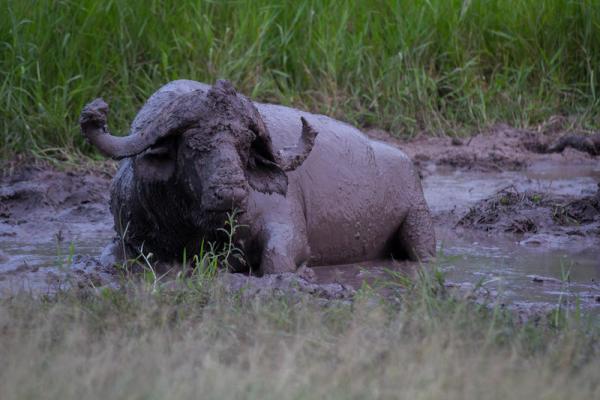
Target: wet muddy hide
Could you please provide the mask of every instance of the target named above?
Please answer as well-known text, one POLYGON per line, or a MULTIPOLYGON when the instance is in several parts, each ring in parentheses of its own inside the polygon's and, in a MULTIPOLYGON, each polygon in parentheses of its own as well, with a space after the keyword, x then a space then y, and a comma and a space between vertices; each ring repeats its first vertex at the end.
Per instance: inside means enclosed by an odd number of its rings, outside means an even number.
POLYGON ((250 269, 260 274, 292 272, 303 266, 337 264, 392 257, 423 261, 435 255, 435 236, 430 213, 424 198, 419 176, 411 160, 399 149, 369 138, 352 126, 328 117, 282 106, 254 102, 240 94, 226 81, 219 81, 213 86, 184 80, 168 83, 150 97, 133 121, 130 135, 123 137, 110 135, 107 126, 108 105, 98 98, 84 108, 80 118, 82 132, 102 153, 122 161, 111 187, 111 210, 118 235, 127 245, 129 256, 136 256, 141 251, 150 252, 161 261, 180 260, 183 253, 194 254, 208 241, 220 243, 227 239, 221 233, 228 215, 235 212, 240 229, 236 230, 235 243, 246 255, 232 266, 234 270, 250 269))

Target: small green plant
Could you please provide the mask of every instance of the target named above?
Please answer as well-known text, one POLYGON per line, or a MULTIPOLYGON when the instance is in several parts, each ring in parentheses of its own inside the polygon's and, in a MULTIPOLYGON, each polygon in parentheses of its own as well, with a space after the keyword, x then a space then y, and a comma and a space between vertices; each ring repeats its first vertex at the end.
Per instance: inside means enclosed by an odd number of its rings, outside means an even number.
MULTIPOLYGON (((571 295, 570 288, 570 284, 571 268, 566 268, 563 262, 561 260, 561 278, 560 276, 561 286, 556 308, 550 312, 550 320, 553 326, 557 328, 565 326, 571 312, 572 306, 570 299, 571 295)), ((579 318, 580 314, 580 310, 579 301, 576 299, 576 311, 575 313, 579 318)))
POLYGON ((75 246, 73 242, 69 242, 68 251, 65 258, 62 248, 64 238, 61 230, 55 235, 56 249, 56 261, 58 269, 63 269, 67 268, 72 265, 75 252, 75 246))
POLYGON ((192 275, 212 278, 218 273, 219 269, 231 270, 234 269, 232 263, 234 262, 245 265, 246 261, 242 249, 236 247, 234 241, 237 231, 244 226, 237 223, 238 212, 235 209, 232 213, 227 213, 227 219, 225 222, 225 227, 217 229, 226 239, 220 246, 215 243, 202 241, 200 247, 199 253, 193 256, 192 261, 193 266, 192 275))
MULTIPOLYGON (((199 246, 199 251, 190 258, 187 249, 183 248, 181 265, 175 264, 169 266, 154 259, 154 255, 150 252, 146 252, 143 245, 138 249, 136 257, 123 260, 117 267, 123 274, 125 281, 138 274, 131 272, 136 269, 140 270, 139 276, 149 287, 151 292, 156 293, 160 291, 164 283, 169 281, 168 277, 172 276, 175 270, 175 281, 187 286, 195 286, 202 287, 210 284, 221 270, 230 270, 234 268, 234 264, 244 266, 246 262, 243 251, 235 245, 235 234, 244 226, 237 223, 238 212, 235 210, 227 214, 227 218, 224 223, 224 227, 217 229, 224 239, 222 242, 207 242, 202 240, 199 246)), ((126 235, 129 227, 127 223, 120 239, 120 244, 123 254, 127 254, 126 235)))
POLYGON ((538 204, 542 201, 542 195, 537 193, 536 193, 532 195, 531 194, 530 199, 533 203, 538 204))

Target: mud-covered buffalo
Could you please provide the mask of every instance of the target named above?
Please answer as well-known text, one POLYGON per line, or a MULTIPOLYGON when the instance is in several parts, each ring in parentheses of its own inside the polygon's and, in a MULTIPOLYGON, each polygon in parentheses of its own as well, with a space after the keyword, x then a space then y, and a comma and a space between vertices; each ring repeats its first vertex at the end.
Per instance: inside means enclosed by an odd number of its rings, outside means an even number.
POLYGON ((84 107, 80 118, 82 132, 103 154, 123 160, 111 187, 111 208, 117 232, 133 255, 143 249, 166 261, 180 259, 183 253, 193 254, 205 242, 222 240, 219 234, 228 213, 236 213, 240 229, 234 239, 246 258, 233 269, 240 270, 248 266, 262 273, 292 272, 307 265, 337 264, 390 257, 424 261, 435 255, 435 236, 430 213, 424 198, 419 176, 412 162, 401 150, 369 138, 352 126, 328 117, 277 105, 257 103, 236 92, 228 81, 218 81, 213 87, 186 79, 168 83, 152 95, 133 121, 130 136, 119 137, 109 134, 106 126, 108 107, 100 98, 84 107))

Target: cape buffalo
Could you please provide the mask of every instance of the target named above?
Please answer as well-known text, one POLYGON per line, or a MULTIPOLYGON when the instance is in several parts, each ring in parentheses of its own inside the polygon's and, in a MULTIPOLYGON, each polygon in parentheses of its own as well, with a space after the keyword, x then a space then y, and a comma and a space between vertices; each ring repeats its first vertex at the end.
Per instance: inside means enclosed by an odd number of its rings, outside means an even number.
POLYGON ((122 160, 111 187, 111 211, 114 217, 116 231, 131 248, 143 248, 162 260, 180 260, 184 249, 190 254, 197 250, 203 240, 219 240, 219 233, 228 212, 238 210, 240 229, 235 239, 246 255, 246 264, 262 273, 294 272, 301 266, 347 263, 392 256, 422 261, 435 254, 434 229, 418 175, 410 159, 401 150, 368 138, 352 126, 334 119, 283 106, 254 102, 237 92, 228 81, 220 80, 213 86, 189 80, 179 80, 168 83, 153 94, 135 117, 128 137, 111 136, 107 129, 108 105, 98 98, 83 108, 80 120, 82 134, 106 156, 122 160))

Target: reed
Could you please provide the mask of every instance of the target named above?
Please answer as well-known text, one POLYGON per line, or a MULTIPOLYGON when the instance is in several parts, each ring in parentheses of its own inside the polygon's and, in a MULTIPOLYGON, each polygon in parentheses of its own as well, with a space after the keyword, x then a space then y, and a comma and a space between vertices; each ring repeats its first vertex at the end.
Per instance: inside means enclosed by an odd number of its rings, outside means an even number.
POLYGON ((406 138, 419 133, 461 135, 499 121, 519 126, 532 126, 556 114, 567 115, 588 128, 600 125, 598 110, 600 54, 600 8, 595 0, 365 0, 360 2, 347 0, 237 0, 233 1, 85 0, 0 0, 0 144, 3 157, 27 150, 44 151, 55 148, 91 153, 78 132, 77 118, 84 103, 101 95, 112 105, 111 123, 115 131, 125 132, 136 111, 153 91, 169 80, 184 78, 210 82, 222 77, 231 80, 238 90, 259 100, 282 103, 330 115, 366 127, 377 127, 406 138))

